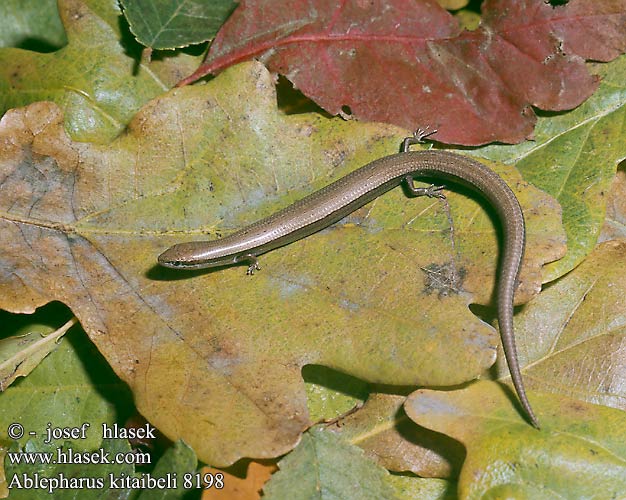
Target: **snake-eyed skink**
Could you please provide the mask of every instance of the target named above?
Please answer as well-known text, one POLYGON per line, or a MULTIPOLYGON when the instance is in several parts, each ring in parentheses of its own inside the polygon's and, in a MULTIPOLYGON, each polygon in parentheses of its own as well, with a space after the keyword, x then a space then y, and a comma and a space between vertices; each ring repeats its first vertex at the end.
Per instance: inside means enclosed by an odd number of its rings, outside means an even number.
POLYGON ((497 286, 498 320, 504 352, 515 389, 531 424, 540 428, 526 395, 518 362, 513 327, 513 301, 525 245, 525 226, 522 210, 513 192, 497 174, 479 162, 461 155, 441 150, 409 151, 410 144, 420 141, 423 135, 405 139, 400 153, 378 159, 356 170, 326 187, 271 215, 223 238, 211 241, 195 241, 174 245, 158 257, 159 265, 177 269, 195 269, 224 266, 247 262, 249 275, 258 269, 257 256, 310 235, 338 221, 382 194, 404 183, 411 196, 443 197, 440 186, 415 187, 414 177, 443 178, 468 186, 482 194, 495 209, 500 219, 504 235, 504 246, 497 286))

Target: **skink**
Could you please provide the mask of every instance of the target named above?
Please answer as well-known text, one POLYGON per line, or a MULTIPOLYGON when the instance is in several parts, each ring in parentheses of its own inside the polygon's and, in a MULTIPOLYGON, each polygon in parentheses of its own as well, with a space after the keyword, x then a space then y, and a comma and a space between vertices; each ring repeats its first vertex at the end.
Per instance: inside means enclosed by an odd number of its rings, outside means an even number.
POLYGON ((310 235, 338 221, 382 194, 405 182, 411 196, 443 197, 442 186, 415 187, 414 177, 443 178, 468 186, 483 195, 495 209, 501 222, 504 235, 504 247, 497 286, 498 320, 503 348, 513 383, 523 408, 532 424, 539 429, 538 421, 527 398, 518 361, 513 328, 513 302, 525 245, 525 225, 522 211, 517 199, 505 182, 494 172, 482 164, 470 158, 442 150, 409 151, 409 146, 421 140, 425 134, 405 139, 400 153, 375 160, 316 192, 264 219, 258 221, 226 237, 211 241, 196 241, 173 245, 158 257, 159 265, 177 269, 195 269, 224 266, 247 262, 249 275, 258 269, 257 256, 310 235))

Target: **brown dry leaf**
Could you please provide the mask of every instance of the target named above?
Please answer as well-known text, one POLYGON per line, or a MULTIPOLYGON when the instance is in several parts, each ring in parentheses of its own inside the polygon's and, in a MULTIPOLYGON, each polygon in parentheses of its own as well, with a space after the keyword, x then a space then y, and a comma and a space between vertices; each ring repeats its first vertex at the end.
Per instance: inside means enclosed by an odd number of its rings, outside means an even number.
POLYGON ((241 477, 223 470, 208 467, 202 468, 201 475, 207 472, 214 475, 220 473, 224 475, 224 488, 219 490, 214 488, 204 490, 202 496, 202 500, 256 500, 261 498, 261 491, 264 485, 271 476, 278 468, 275 463, 264 463, 252 461, 248 465, 245 477, 241 477))
MULTIPOLYGON (((476 197, 450 191, 447 202, 407 198, 395 189, 332 228, 262 257, 263 271, 249 279, 241 268, 186 273, 157 268, 156 256, 171 244, 191 239, 213 238, 271 213, 373 159, 395 152, 405 132, 385 125, 348 123, 311 114, 284 116, 276 111, 272 77, 256 62, 229 69, 209 84, 172 91, 146 105, 131 123, 126 134, 107 146, 72 142, 64 132, 59 108, 46 102, 6 113, 0 128, 0 243, 1 247, 0 307, 17 312, 29 312, 52 299, 66 303, 119 376, 131 386, 139 411, 169 438, 186 440, 202 460, 221 467, 243 457, 275 457, 291 449, 309 424, 301 367, 314 362, 373 382, 408 385, 451 385, 474 378, 494 362, 497 333, 470 313, 468 304, 492 299, 497 249, 496 227, 476 197)), ((515 171, 493 164, 518 194, 528 220, 528 240, 520 300, 526 300, 539 289, 541 266, 564 252, 559 210, 554 200, 523 182, 515 171)))

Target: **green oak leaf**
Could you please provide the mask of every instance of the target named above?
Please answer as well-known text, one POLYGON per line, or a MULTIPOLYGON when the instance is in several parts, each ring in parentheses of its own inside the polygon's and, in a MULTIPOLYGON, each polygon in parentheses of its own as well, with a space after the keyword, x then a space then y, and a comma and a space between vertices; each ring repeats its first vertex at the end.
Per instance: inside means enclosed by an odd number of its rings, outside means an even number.
POLYGON ((0 49, 0 112, 36 101, 47 100, 55 102, 64 109, 66 130, 77 140, 105 143, 120 133, 134 114, 150 99, 160 94, 169 87, 161 78, 128 55, 109 19, 105 19, 99 16, 80 0, 59 0, 59 11, 68 39, 68 44, 55 52, 46 54, 15 48, 0 49))
MULTIPOLYGON (((100 478, 106 483, 109 475, 134 474, 134 467, 127 465, 116 466, 75 464, 58 465, 37 463, 29 465, 13 463, 5 452, 51 452, 56 460, 57 449, 67 453, 70 446, 75 453, 98 452, 101 447, 110 456, 120 452, 128 454, 131 450, 127 440, 103 439, 102 423, 110 425, 126 418, 125 412, 133 405, 126 386, 120 382, 82 331, 75 328, 62 337, 50 325, 52 321, 64 322, 68 315, 67 310, 58 304, 50 304, 31 315, 11 315, 5 312, 0 312, 0 323, 16 330, 2 341, 16 337, 23 338, 24 332, 30 332, 41 339, 50 340, 57 345, 26 377, 17 381, 0 396, 0 491, 10 492, 9 498, 25 499, 52 498, 48 490, 35 488, 19 489, 24 483, 24 473, 32 480, 35 474, 44 479, 61 477, 100 478), (85 439, 55 439, 45 444, 48 428, 85 428, 85 439), (8 426, 16 422, 23 426, 25 435, 15 442, 7 436, 8 426)), ((128 498, 130 489, 108 489, 104 497, 102 489, 89 489, 87 482, 84 488, 57 489, 53 498, 128 498)), ((35 364, 34 360, 26 360, 25 364, 35 364)))
POLYGON ((618 169, 610 191, 608 196, 607 207, 607 212, 601 234, 599 240, 601 242, 613 239, 626 239, 626 169, 623 169, 626 165, 622 164, 622 168, 618 169))
POLYGON ((531 393, 531 400, 538 412, 542 429, 538 430, 526 423, 499 384, 486 381, 474 383, 466 389, 448 392, 427 390, 418 390, 409 397, 405 406, 408 415, 419 424, 457 439, 467 448, 467 456, 459 477, 458 492, 461 499, 504 498, 560 499, 565 498, 622 498, 626 490, 626 412, 550 394, 531 393))
POLYGON ((318 365, 306 365, 301 372, 306 385, 307 399, 307 405, 310 417, 312 421, 326 420, 336 418, 356 407, 364 402, 368 395, 369 384, 357 378, 318 365))
POLYGON ((563 207, 563 224, 567 233, 568 252, 565 257, 547 266, 544 271, 544 282, 549 282, 567 273, 580 263, 592 251, 600 233, 605 216, 607 197, 618 163, 626 157, 626 56, 622 56, 610 63, 594 65, 594 69, 602 78, 599 88, 589 99, 572 111, 540 117, 535 128, 535 140, 511 146, 490 146, 477 149, 476 153, 482 157, 494 159, 513 165, 522 173, 524 179, 555 197, 563 207))
POLYGON ((441 479, 414 477, 415 476, 392 475, 387 478, 387 482, 392 486, 398 499, 415 500, 415 499, 424 500, 458 500, 455 483, 441 479))
POLYGON ((17 441, 22 447, 29 439, 37 448, 46 438, 46 432, 49 427, 81 427, 85 422, 89 424, 85 439, 68 440, 74 449, 80 451, 96 449, 102 443, 102 423, 112 424, 121 417, 122 405, 132 405, 132 401, 124 384, 117 379, 95 348, 79 329, 74 329, 58 341, 58 346, 26 377, 13 384, 0 394, 0 440, 10 441, 6 431, 13 422, 23 425, 25 435, 17 441), (29 432, 34 432, 36 437, 30 436, 29 432))

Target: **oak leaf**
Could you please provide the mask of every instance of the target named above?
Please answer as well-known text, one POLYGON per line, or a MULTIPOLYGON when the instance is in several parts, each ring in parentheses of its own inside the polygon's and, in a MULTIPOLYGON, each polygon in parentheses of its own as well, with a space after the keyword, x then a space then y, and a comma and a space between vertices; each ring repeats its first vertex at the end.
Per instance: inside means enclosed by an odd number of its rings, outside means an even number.
MULTIPOLYGON (((139 412, 171 439, 184 438, 205 462, 224 466, 243 456, 262 458, 283 454, 296 444, 302 430, 309 425, 301 368, 308 364, 321 364, 371 382, 410 385, 451 385, 473 379, 494 362, 497 332, 469 312, 469 303, 492 300, 498 243, 496 225, 474 195, 450 185, 446 202, 407 198, 398 188, 329 229, 262 257, 263 271, 248 279, 241 268, 185 273, 157 268, 156 257, 169 245, 191 239, 215 238, 275 211, 373 159, 395 152, 406 131, 378 124, 347 123, 313 114, 286 116, 276 112, 274 88, 270 74, 259 64, 246 64, 227 71, 210 84, 174 90, 147 104, 131 123, 127 133, 107 146, 72 142, 64 132, 59 108, 46 102, 7 112, 1 123, 0 243, 2 247, 0 307, 26 313, 54 299, 66 303, 119 376, 131 386, 139 412)), ((492 164, 518 194, 528 219, 528 243, 519 298, 527 301, 539 288, 542 264, 563 254, 559 208, 550 198, 523 182, 515 172, 492 164)))

